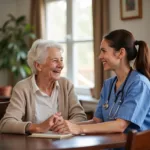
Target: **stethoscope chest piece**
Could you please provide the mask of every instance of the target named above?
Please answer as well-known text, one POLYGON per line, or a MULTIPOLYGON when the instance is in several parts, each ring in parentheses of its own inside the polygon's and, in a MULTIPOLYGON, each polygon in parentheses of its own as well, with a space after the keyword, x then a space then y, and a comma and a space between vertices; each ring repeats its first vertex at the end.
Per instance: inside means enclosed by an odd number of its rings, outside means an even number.
POLYGON ((104 104, 103 103, 103 107, 106 111, 109 107, 108 101, 104 104))

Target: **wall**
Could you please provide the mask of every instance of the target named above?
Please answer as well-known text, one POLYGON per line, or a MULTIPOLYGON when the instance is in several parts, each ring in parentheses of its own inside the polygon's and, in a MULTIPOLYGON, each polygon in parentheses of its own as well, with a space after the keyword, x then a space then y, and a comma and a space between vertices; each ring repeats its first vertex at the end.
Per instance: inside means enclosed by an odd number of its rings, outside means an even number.
POLYGON ((17 11, 17 15, 26 15, 27 19, 28 23, 29 22, 30 10, 30 0, 16 0, 17 11))
MULTIPOLYGON (((0 26, 7 20, 7 16, 10 12, 11 13, 15 16, 26 15, 27 17, 27 21, 29 21, 30 7, 30 0, 0 0, 0 26)), ((11 77, 8 73, 7 71, 0 71, 0 86, 7 85, 5 84, 10 84, 11 82, 11 77)))
POLYGON ((150 46, 150 27, 149 29, 150 19, 149 11, 150 5, 150 0, 142 0, 143 4, 142 6, 143 10, 143 15, 142 19, 138 19, 126 20, 124 21, 120 19, 120 0, 110 0, 110 5, 109 3, 110 11, 110 30, 119 29, 119 28, 126 29, 132 32, 137 40, 145 40, 150 46))
POLYGON ((1 26, 5 20, 6 21, 7 18, 5 17, 10 13, 11 13, 15 15, 16 15, 16 1, 18 0, 0 0, 0 21, 1 19, 0 24, 1 26))
POLYGON ((15 16, 24 15, 26 15, 29 21, 30 7, 30 0, 0 0, 0 21, 1 19, 0 25, 3 24, 4 21, 6 21, 7 17, 8 14, 11 13, 15 16))

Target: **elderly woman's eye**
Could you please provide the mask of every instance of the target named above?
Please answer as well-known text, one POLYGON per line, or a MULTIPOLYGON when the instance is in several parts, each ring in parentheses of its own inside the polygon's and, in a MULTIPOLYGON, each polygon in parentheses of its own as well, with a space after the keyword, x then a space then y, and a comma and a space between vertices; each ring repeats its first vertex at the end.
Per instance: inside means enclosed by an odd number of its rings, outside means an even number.
POLYGON ((54 62, 55 62, 58 60, 56 59, 51 60, 54 62))

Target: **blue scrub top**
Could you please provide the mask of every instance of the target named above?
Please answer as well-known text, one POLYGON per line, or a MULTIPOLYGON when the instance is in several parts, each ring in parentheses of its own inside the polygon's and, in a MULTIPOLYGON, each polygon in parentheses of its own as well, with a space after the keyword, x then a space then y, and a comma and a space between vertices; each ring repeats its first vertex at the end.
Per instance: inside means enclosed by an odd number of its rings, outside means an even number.
POLYGON ((126 132, 130 129, 135 129, 139 131, 147 130, 150 129, 150 82, 145 76, 134 70, 135 71, 132 71, 128 79, 124 88, 123 95, 123 102, 120 106, 117 113, 115 113, 118 107, 118 103, 121 98, 122 92, 118 95, 117 101, 112 109, 113 104, 117 94, 122 88, 123 84, 121 85, 119 89, 115 92, 115 86, 116 80, 114 83, 112 87, 109 103, 109 108, 105 109, 103 106, 106 102, 107 101, 111 86, 115 78, 116 77, 113 77, 105 81, 101 93, 100 100, 99 102, 95 113, 94 116, 103 120, 104 122, 114 120, 118 118, 126 120, 131 122, 127 129, 124 131, 126 132), (111 115, 110 113, 111 110, 111 115))

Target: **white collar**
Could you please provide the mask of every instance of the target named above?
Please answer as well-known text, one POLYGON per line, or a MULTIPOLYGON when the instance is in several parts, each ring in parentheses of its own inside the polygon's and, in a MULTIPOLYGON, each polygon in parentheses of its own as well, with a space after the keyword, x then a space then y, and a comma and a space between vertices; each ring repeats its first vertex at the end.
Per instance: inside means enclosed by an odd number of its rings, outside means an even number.
MULTIPOLYGON (((33 75, 32 76, 31 80, 33 89, 33 93, 37 93, 35 92, 40 91, 39 87, 37 86, 35 78, 35 74, 33 75)), ((53 87, 58 88, 60 87, 58 81, 56 81, 55 84, 56 85, 53 87)))

